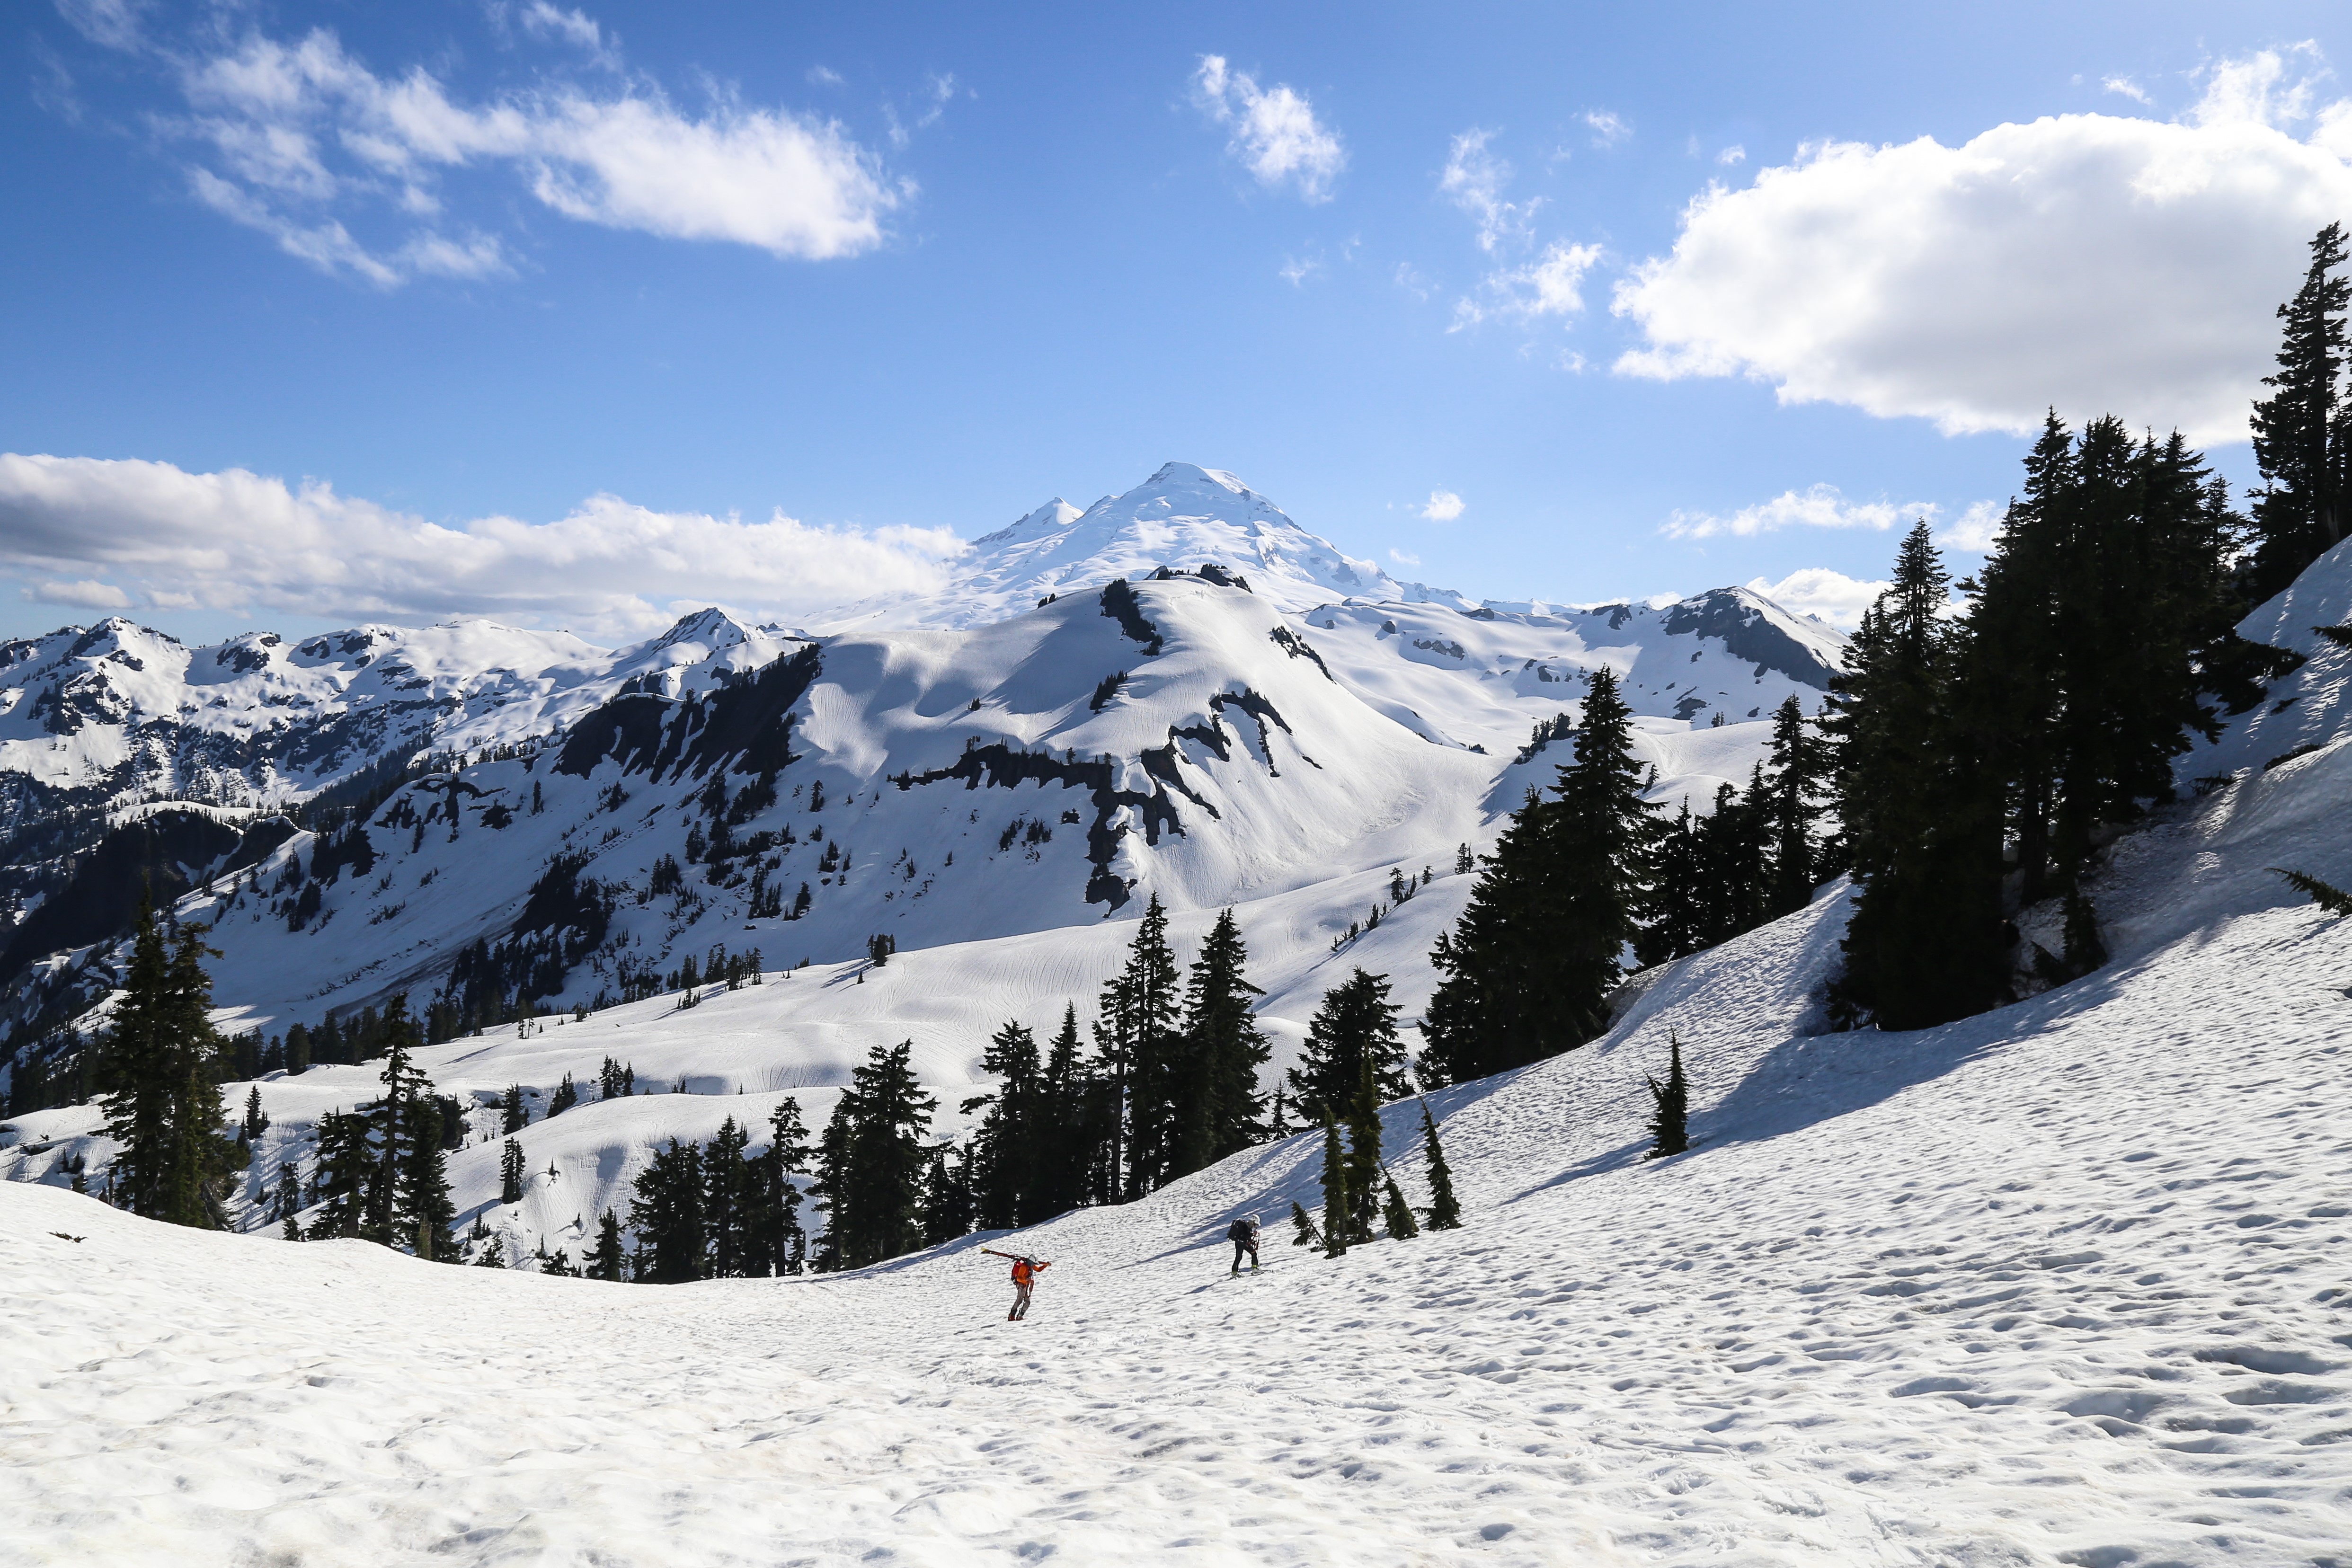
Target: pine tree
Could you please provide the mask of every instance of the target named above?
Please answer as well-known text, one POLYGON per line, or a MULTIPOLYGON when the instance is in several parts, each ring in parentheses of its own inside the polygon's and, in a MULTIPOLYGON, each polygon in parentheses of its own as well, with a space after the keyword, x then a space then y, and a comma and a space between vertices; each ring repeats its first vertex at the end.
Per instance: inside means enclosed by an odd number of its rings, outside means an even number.
POLYGON ((1308 1215, 1301 1204, 1295 1200, 1291 1206, 1294 1228, 1293 1245, 1311 1247, 1320 1250, 1325 1245, 1323 1239, 1308 1215))
POLYGON ((1090 1071, 1081 1054, 1081 1039, 1074 1004, 1067 1004, 1063 1022, 1047 1049, 1042 1076, 1039 1128, 1035 1147, 1037 1188, 1031 1223, 1085 1205, 1094 1199, 1116 1122, 1115 1087, 1090 1071))
POLYGON ((709 1253, 704 1277, 734 1278, 751 1274, 754 1247, 751 1232, 757 1218, 744 1156, 749 1133, 728 1115, 702 1156, 704 1226, 709 1253))
POLYGON ((1347 1165, 1347 1188, 1350 1200, 1351 1240, 1358 1243, 1374 1240, 1373 1227, 1381 1201, 1381 1179, 1384 1169, 1381 1145, 1381 1097, 1370 1058, 1360 1061, 1359 1083, 1348 1107, 1349 1155, 1347 1165))
POLYGON ((1384 1192, 1383 1220, 1389 1238, 1395 1239, 1410 1239, 1418 1236, 1421 1228, 1392 1176, 1383 1176, 1384 1192))
POLYGON ((1324 1119, 1324 1148, 1320 1179, 1324 1199, 1322 1229, 1327 1257, 1343 1256, 1354 1228, 1353 1206, 1348 1185, 1349 1162, 1342 1148, 1339 1124, 1327 1114, 1324 1119))
POLYGON ((501 1101, 501 1135, 509 1136, 524 1128, 529 1124, 529 1116, 520 1084, 510 1084, 501 1101))
POLYGON ((1459 1228, 1462 1223, 1460 1207, 1453 1189, 1450 1168, 1444 1158, 1435 1123, 1425 1100, 1422 1103, 1424 1126, 1425 1174, 1431 1188, 1432 1203, 1426 1213, 1427 1228, 1433 1231, 1459 1228))
POLYGON ((2258 602, 2279 591, 2345 534, 2347 496, 2352 486, 2352 411, 2342 395, 2340 378, 2345 358, 2347 306, 2352 305, 2352 281, 2336 274, 2347 257, 2342 225, 2331 222, 2310 242, 2311 260, 2304 283, 2294 298, 2277 308, 2284 326, 2275 374, 2263 379, 2273 394, 2254 403, 2252 423, 2255 460, 2264 483, 2254 495, 2258 539, 2251 565, 2248 598, 2258 602))
POLYGON ((1633 758, 1631 716, 1612 672, 1604 665, 1591 672, 1571 762, 1561 768, 1549 802, 1531 792, 1500 839, 1454 931, 1441 937, 1432 961, 1444 976, 1425 1013, 1425 1070, 1432 1078, 1456 1082, 1540 1061, 1593 1039, 1607 1026, 1606 999, 1622 977, 1621 954, 1638 934, 1637 917, 1647 893, 1647 864, 1655 833, 1641 792, 1643 770, 1633 758))
POLYGON ((571 1073, 567 1071, 551 1099, 547 1114, 551 1118, 576 1105, 579 1100, 579 1091, 571 1073))
POLYGON ((1653 1145, 1646 1158, 1663 1158, 1685 1152, 1688 1147, 1686 1125, 1688 1093, 1677 1034, 1670 1030, 1670 1059, 1668 1078, 1663 1083, 1653 1078, 1644 1078, 1653 1102, 1653 1113, 1649 1123, 1653 1145))
POLYGON ((257 1142, 270 1125, 269 1119, 262 1111, 257 1083, 250 1089, 240 1129, 241 1135, 247 1142, 257 1142))
POLYGON ((430 1081, 412 1059, 419 1032, 407 1013, 405 994, 394 996, 379 1023, 380 1037, 388 1053, 381 1078, 385 1092, 368 1113, 375 1159, 365 1198, 362 1235, 386 1246, 406 1247, 421 1257, 448 1256, 456 1250, 446 1233, 455 1218, 442 1154, 440 1107, 430 1081))
POLYGON ((629 1228, 636 1233, 640 1246, 639 1278, 656 1283, 681 1283, 702 1278, 707 1258, 700 1148, 672 1137, 665 1149, 656 1150, 648 1166, 635 1178, 629 1228))
POLYGON ((508 1136, 503 1145, 501 1154, 501 1194, 499 1201, 503 1206, 520 1203, 523 1197, 525 1174, 524 1156, 519 1141, 508 1136))
POLYGON ((1806 906, 1815 887, 1833 875, 1835 856, 1817 828, 1832 790, 1832 751, 1792 692, 1775 711, 1767 768, 1768 784, 1760 807, 1769 844, 1770 881, 1765 902, 1767 917, 1776 917, 1806 906))
POLYGON ((921 1187, 928 1162, 922 1135, 938 1103, 919 1086, 910 1067, 911 1040, 892 1048, 876 1047, 843 1093, 819 1145, 819 1187, 828 1217, 822 1266, 830 1269, 854 1269, 910 1251, 922 1245, 921 1187))
POLYGON ((318 1137, 319 1157, 314 1177, 314 1203, 319 1211, 307 1234, 314 1239, 358 1237, 364 1232, 366 1197, 378 1168, 369 1116, 356 1113, 330 1112, 320 1119, 318 1137))
POLYGON ((1015 1020, 1008 1020, 991 1040, 982 1057, 982 1071, 998 1078, 997 1092, 963 1101, 960 1110, 965 1114, 985 1108, 986 1113, 975 1130, 968 1162, 976 1222, 982 1229, 1007 1229, 1041 1220, 1041 1167, 1050 1155, 1045 1082, 1033 1033, 1015 1020))
MULTIPOLYGON (((1832 731, 1840 737, 1840 808, 1858 890, 1843 945, 1846 967, 1837 991, 1843 1006, 1875 1015, 1883 1028, 1915 1029, 1981 1011, 2006 993, 2000 890, 2000 807, 1987 737, 1963 728, 1956 674, 1963 646, 1944 617, 1948 580, 1923 519, 1908 533, 1898 553, 1892 586, 1867 612, 1849 646, 1846 672, 1834 679, 1832 731)), ((2051 446, 2047 433, 2035 455, 2046 461, 2051 446)))
POLYGON ((2352 894, 2304 872, 2273 867, 2269 870, 2285 879, 2294 889, 2311 897, 2316 905, 2328 914, 2340 917, 2352 915, 2352 894))
POLYGON ((953 1151, 944 1145, 934 1151, 925 1179, 921 1206, 921 1225, 924 1245, 938 1246, 968 1234, 972 1228, 972 1197, 966 1164, 953 1158, 953 1151))
POLYGON ((1373 975, 1359 967, 1345 980, 1327 992, 1310 1024, 1299 1064, 1286 1072, 1287 1082, 1300 1109, 1307 1114, 1338 1113, 1352 1103, 1367 1064, 1373 1074, 1379 1101, 1390 1102, 1412 1092, 1405 1071, 1407 1054, 1394 1025, 1401 1008, 1389 1001, 1391 988, 1386 975, 1373 975))
POLYGON ((132 955, 124 995, 116 1007, 100 1067, 107 1133, 121 1145, 110 1179, 115 1203, 133 1213, 175 1224, 208 1227, 216 1223, 207 1186, 231 1170, 229 1147, 218 1134, 226 1117, 220 1092, 220 1038, 209 1023, 210 984, 201 967, 203 926, 183 925, 176 949, 168 952, 151 900, 143 898, 134 923, 132 955))
POLYGON ((1125 1113, 1124 1132, 1113 1152, 1125 1198, 1142 1197, 1169 1180, 1174 1158, 1178 1096, 1183 1081, 1184 1034, 1181 1020, 1180 970, 1167 939, 1167 916, 1155 894, 1150 900, 1122 972, 1103 988, 1097 1030, 1097 1053, 1122 1092, 1125 1113))
POLYGON ((588 1278, 616 1282, 622 1281, 625 1253, 618 1219, 614 1210, 608 1207, 601 1218, 597 1244, 583 1258, 588 1278))
POLYGON ((1260 1070, 1270 1055, 1270 1046, 1256 1024, 1250 998, 1265 995, 1243 976, 1248 955, 1232 909, 1223 910, 1207 936, 1190 972, 1183 1017, 1183 1059, 1172 1098, 1169 1178, 1189 1174, 1252 1145, 1262 1132, 1263 1100, 1257 1087, 1260 1070))

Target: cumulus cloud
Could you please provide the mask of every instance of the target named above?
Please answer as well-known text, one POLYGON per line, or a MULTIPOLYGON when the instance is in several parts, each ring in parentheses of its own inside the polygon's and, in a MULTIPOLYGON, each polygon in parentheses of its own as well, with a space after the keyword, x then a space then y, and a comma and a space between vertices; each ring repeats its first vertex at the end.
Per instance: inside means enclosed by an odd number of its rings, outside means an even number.
POLYGON ((448 527, 341 494, 317 480, 295 485, 240 469, 195 475, 164 463, 0 454, 0 570, 33 583, 28 598, 82 608, 274 610, 319 616, 417 621, 474 613, 614 637, 640 636, 669 623, 677 601, 720 602, 749 615, 793 616, 889 590, 934 591, 945 582, 945 564, 967 548, 947 529, 825 528, 775 513, 764 521, 650 510, 609 495, 595 495, 553 523, 490 517, 448 527))
POLYGON ((1727 515, 1675 510, 1660 530, 1670 538, 1698 540, 1721 536, 1748 537, 1792 527, 1886 530, 1906 520, 1937 516, 1940 510, 1933 502, 1849 502, 1835 486, 1817 484, 1803 491, 1789 490, 1767 501, 1745 507, 1727 515))
POLYGON ((2049 404, 2075 420, 2106 413, 2206 443, 2239 439, 2275 343, 2273 308, 2299 282, 2311 234, 2352 208, 2352 100, 2316 103, 2316 53, 2305 48, 2221 62, 2205 74, 2203 98, 2180 122, 2085 113, 1998 126, 1955 148, 1924 138, 1903 145, 1816 144, 1739 190, 1715 185, 1688 204, 1672 254, 1643 262, 1618 285, 1613 305, 1648 340, 1616 361, 1620 372, 1658 378, 1745 375, 1771 383, 1783 402, 1836 402, 1880 415, 1929 418, 1946 434, 2033 429, 2049 404))
POLYGON ((1339 136, 1318 120, 1308 98, 1284 83, 1264 90, 1252 74, 1233 69, 1224 57, 1203 55, 1192 79, 1194 101, 1213 121, 1231 131, 1228 152, 1269 190, 1290 185, 1303 200, 1314 204, 1329 199, 1331 184, 1346 168, 1347 155, 1339 136))
POLYGON ((1745 162, 1747 153, 1743 144, 1732 144, 1725 147, 1717 153, 1716 162, 1725 166, 1736 166, 1745 162))
MULTIPOLYGON (((194 47, 121 42, 170 71, 187 112, 162 122, 178 142, 201 150, 184 172, 193 195, 220 214, 268 235, 289 254, 321 269, 388 287, 419 276, 478 277, 512 270, 503 241, 442 218, 442 176, 473 167, 508 170, 545 207, 581 221, 671 238, 746 244, 785 258, 824 259, 856 255, 883 242, 883 219, 912 194, 836 122, 719 99, 698 115, 642 83, 592 90, 559 82, 468 103, 421 66, 396 77, 378 74, 345 50, 334 33, 317 28, 291 43, 251 31, 235 42, 194 47), (362 217, 390 216, 396 239, 362 238, 362 217)), ((584 13, 540 0, 517 14, 525 32, 589 49, 612 65, 612 38, 584 13)), ((123 36, 107 9, 84 0, 93 17, 81 30, 102 42, 123 36)))
POLYGON ((1448 490, 1438 489, 1432 492, 1428 500, 1418 515, 1425 519, 1441 522, 1450 522, 1458 518, 1465 509, 1465 504, 1460 496, 1448 490))
POLYGON ((1811 615, 1840 630, 1851 631, 1859 624, 1862 615, 1879 596, 1892 586, 1888 581, 1861 581, 1830 569, 1811 568, 1794 570, 1776 583, 1759 576, 1747 588, 1798 612, 1811 615))

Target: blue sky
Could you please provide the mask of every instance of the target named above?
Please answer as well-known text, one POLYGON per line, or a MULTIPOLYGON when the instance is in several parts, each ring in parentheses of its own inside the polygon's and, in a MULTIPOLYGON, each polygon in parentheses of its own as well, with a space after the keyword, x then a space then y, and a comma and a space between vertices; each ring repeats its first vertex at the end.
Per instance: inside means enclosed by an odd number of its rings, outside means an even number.
POLYGON ((1083 505, 1175 457, 1234 471, 1307 526, 1400 576, 1500 598, 1602 599, 1762 580, 1836 615, 1884 570, 1897 525, 1925 507, 1962 551, 2014 487, 2022 424, 2042 406, 2188 428, 2235 479, 2252 480, 2242 415, 2312 230, 2352 212, 2352 113, 2332 62, 2352 57, 2340 7, 2298 5, 1766 8, 1727 5, 1024 7, 383 4, 170 5, 73 0, 13 12, 0 105, 12 243, 0 250, 0 302, 12 361, 0 401, 0 630, 23 633, 118 610, 186 636, 481 612, 622 638, 694 600, 784 615, 945 570, 954 547, 1058 494, 1083 505))

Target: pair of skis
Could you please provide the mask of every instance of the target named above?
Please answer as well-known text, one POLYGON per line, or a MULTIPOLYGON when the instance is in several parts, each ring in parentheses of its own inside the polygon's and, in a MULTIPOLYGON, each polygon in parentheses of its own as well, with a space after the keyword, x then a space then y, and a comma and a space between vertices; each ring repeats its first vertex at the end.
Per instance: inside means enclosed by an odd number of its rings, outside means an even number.
POLYGON ((1034 1269, 1047 1266, 1050 1260, 1043 1260, 1023 1255, 1012 1254, 987 1248, 982 1248, 975 1250, 986 1255, 994 1256, 1013 1261, 1029 1263, 1034 1269))

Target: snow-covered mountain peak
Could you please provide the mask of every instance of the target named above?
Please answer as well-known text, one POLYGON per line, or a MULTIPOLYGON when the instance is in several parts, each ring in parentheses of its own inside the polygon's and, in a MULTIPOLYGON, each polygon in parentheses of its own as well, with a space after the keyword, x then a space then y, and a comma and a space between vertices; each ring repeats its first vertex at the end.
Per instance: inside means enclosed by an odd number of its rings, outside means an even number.
POLYGON ((1432 597, 1430 591, 1399 583, 1372 561, 1353 558, 1291 519, 1279 507, 1230 473, 1171 460, 1134 488, 1078 510, 1059 498, 975 542, 954 586, 935 595, 868 601, 824 618, 824 629, 968 628, 1004 619, 1050 595, 1098 586, 1115 577, 1143 579, 1166 565, 1192 570, 1210 561, 1246 577, 1254 591, 1284 612, 1295 613, 1339 598, 1415 601, 1432 597))

